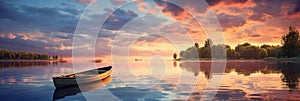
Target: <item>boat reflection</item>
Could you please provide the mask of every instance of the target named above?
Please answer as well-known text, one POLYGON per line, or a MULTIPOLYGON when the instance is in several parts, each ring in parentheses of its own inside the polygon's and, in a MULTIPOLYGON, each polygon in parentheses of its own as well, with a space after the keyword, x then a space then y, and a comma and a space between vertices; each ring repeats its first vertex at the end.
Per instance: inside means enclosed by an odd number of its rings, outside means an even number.
MULTIPOLYGON (((250 76, 250 75, 255 73, 270 74, 281 74, 281 80, 283 84, 284 85, 290 89, 290 92, 299 87, 300 71, 299 67, 300 63, 296 63, 286 62, 287 63, 279 62, 278 63, 272 62, 273 63, 262 61, 229 61, 227 62, 226 63, 226 67, 224 73, 228 73, 235 72, 239 75, 250 76)), ((195 73, 194 74, 194 76, 198 76, 200 72, 204 73, 206 78, 209 79, 211 70, 211 63, 213 62, 207 61, 200 61, 202 62, 196 61, 189 61, 185 62, 181 62, 180 64, 180 68, 189 72, 195 73)))
POLYGON ((111 77, 107 77, 107 78, 93 82, 88 83, 80 85, 80 87, 76 86, 69 87, 56 89, 55 90, 53 94, 53 101, 56 100, 63 98, 67 96, 70 96, 78 94, 76 93, 87 92, 91 91, 101 88, 103 86, 104 86, 110 83, 112 79, 111 77))

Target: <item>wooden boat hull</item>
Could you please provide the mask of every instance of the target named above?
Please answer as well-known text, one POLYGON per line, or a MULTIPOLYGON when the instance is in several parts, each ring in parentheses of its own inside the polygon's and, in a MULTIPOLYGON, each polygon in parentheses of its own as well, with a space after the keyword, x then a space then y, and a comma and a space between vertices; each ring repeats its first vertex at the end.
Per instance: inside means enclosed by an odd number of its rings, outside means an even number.
POLYGON ((111 78, 110 76, 106 78, 99 81, 92 82, 81 85, 80 84, 80 89, 78 86, 74 86, 62 88, 59 88, 55 89, 55 90, 53 94, 53 100, 57 100, 65 97, 68 96, 76 95, 77 93, 84 92, 92 91, 100 88, 103 86, 104 86, 110 83, 111 82, 111 78))
POLYGON ((60 88, 72 86, 78 86, 78 84, 84 84, 92 82, 99 81, 108 77, 109 77, 112 71, 112 67, 111 66, 105 67, 91 70, 78 73, 61 76, 55 77, 52 78, 55 86, 56 88, 60 88))

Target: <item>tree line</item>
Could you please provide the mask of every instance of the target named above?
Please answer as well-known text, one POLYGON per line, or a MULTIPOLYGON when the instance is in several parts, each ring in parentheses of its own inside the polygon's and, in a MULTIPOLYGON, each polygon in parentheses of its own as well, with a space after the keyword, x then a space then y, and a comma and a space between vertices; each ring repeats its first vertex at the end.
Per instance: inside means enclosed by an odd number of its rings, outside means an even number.
MULTIPOLYGON (((0 50, 0 60, 46 60, 50 59, 50 56, 47 54, 41 54, 30 52, 18 52, 7 50, 0 50)), ((57 58, 55 59, 59 58, 56 56, 51 57, 54 59, 57 58)))
MULTIPOLYGON (((276 45, 278 46, 269 45, 265 44, 260 46, 251 45, 251 44, 247 42, 242 44, 238 44, 234 49, 227 45, 222 44, 214 45, 212 41, 213 40, 207 39, 204 44, 201 48, 198 43, 196 43, 191 47, 187 48, 187 49, 180 52, 179 55, 181 59, 187 59, 208 58, 212 58, 211 53, 215 53, 214 54, 213 58, 218 58, 239 59, 263 59, 267 57, 275 57, 280 58, 285 57, 287 58, 300 56, 300 45, 299 32, 295 27, 291 26, 289 28, 289 32, 283 35, 281 40, 282 46, 276 45)), ((174 53, 173 56, 174 59, 177 59, 177 53, 174 53)))

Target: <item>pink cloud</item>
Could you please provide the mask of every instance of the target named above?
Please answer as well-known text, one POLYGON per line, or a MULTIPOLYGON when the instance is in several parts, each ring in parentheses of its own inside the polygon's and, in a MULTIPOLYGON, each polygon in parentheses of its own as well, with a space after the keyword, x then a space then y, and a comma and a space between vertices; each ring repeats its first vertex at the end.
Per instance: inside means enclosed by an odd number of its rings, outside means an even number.
POLYGON ((7 36, 7 38, 13 39, 17 37, 11 33, 10 32, 7 36))
POLYGON ((5 34, 0 34, 1 39, 2 38, 5 38, 5 34))
POLYGON ((77 0, 77 2, 88 5, 89 4, 96 1, 97 0, 77 0))

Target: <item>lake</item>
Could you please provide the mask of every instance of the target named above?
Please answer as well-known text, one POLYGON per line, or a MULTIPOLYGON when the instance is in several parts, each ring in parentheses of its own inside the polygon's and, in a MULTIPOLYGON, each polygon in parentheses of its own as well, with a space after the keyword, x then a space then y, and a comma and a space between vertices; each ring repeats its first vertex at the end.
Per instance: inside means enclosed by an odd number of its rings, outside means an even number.
MULTIPOLYGON (((227 61, 224 69, 220 68, 219 72, 211 75, 211 71, 218 70, 218 67, 212 69, 212 61, 180 61, 175 62, 171 61, 167 61, 163 64, 159 63, 150 63, 139 61, 132 61, 129 65, 130 68, 125 68, 125 64, 114 64, 113 67, 114 68, 113 73, 108 79, 99 82, 95 82, 80 87, 82 92, 77 88, 55 89, 51 77, 66 74, 73 73, 74 71, 72 63, 52 63, 40 61, 38 62, 0 62, 0 95, 1 101, 28 100, 46 101, 53 100, 61 101, 68 100, 76 100, 80 101, 91 100, 99 100, 103 101, 112 100, 137 101, 175 100, 199 100, 206 97, 208 98, 211 97, 215 100, 300 100, 299 83, 300 73, 299 64, 295 63, 282 63, 258 61, 252 61, 248 60, 242 61, 235 60, 231 61, 227 61), (210 80, 218 80, 219 84, 217 85, 210 83, 210 80), (207 96, 203 95, 208 94, 207 96)), ((82 63, 82 68, 76 68, 76 71, 85 70, 84 63, 82 63)), ((104 63, 98 63, 97 67, 108 65, 104 63)))

